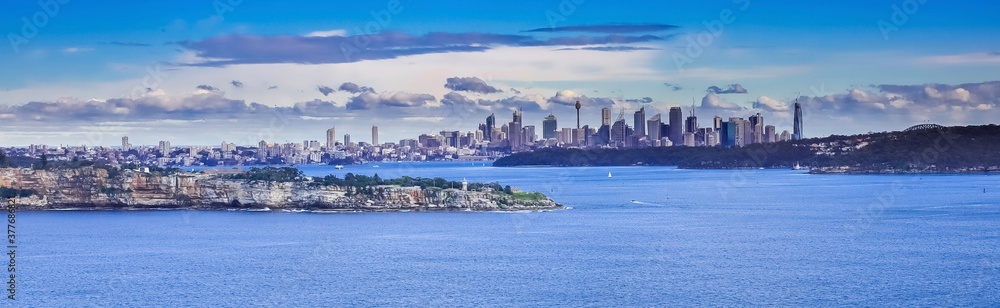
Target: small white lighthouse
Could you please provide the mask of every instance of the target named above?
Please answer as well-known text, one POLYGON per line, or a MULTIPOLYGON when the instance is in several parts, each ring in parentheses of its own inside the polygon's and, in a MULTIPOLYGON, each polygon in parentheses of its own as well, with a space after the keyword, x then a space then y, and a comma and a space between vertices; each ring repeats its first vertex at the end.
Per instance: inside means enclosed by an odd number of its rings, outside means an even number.
POLYGON ((466 179, 464 177, 463 179, 462 186, 462 190, 465 191, 467 191, 468 183, 466 179))

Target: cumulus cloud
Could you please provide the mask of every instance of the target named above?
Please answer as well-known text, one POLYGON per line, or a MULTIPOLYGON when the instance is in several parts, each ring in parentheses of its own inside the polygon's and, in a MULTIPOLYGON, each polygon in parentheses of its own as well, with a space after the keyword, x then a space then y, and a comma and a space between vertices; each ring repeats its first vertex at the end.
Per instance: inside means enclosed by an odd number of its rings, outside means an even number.
POLYGON ((346 82, 341 84, 338 88, 338 90, 347 92, 355 94, 366 92, 370 92, 372 93, 376 91, 372 88, 367 86, 360 86, 357 84, 350 82, 346 82))
POLYGON ((700 107, 704 109, 731 110, 740 110, 745 109, 738 105, 724 100, 719 96, 714 93, 708 93, 703 99, 700 107))
POLYGON ((546 101, 549 103, 568 106, 575 106, 575 104, 578 100, 583 106, 600 107, 609 107, 614 105, 614 99, 597 97, 595 98, 591 98, 584 95, 580 95, 571 90, 563 90, 558 92, 546 101))
POLYGON ((523 32, 577 32, 600 33, 631 33, 654 32, 673 30, 680 27, 674 25, 660 24, 604 24, 602 25, 589 25, 567 26, 559 27, 539 28, 522 31, 523 32))
POLYGON ((0 106, 0 114, 14 114, 15 118, 31 121, 85 121, 89 120, 102 121, 127 117, 135 119, 195 119, 207 117, 227 117, 259 111, 264 106, 255 104, 248 104, 243 101, 227 99, 217 92, 213 92, 183 97, 172 97, 164 95, 149 95, 137 98, 117 98, 113 99, 80 101, 75 99, 62 99, 52 102, 30 102, 26 104, 17 106, 0 106))
POLYGON ((496 100, 478 99, 472 99, 454 91, 444 95, 441 101, 442 106, 453 108, 458 108, 459 112, 474 112, 478 110, 497 111, 519 109, 526 112, 542 111, 545 98, 539 95, 518 95, 496 100))
POLYGON ((753 103, 753 108, 760 109, 768 111, 781 111, 781 112, 790 110, 789 104, 781 101, 777 100, 764 96, 760 96, 757 101, 753 103))
POLYGON ((245 85, 241 82, 236 80, 232 80, 231 82, 232 86, 239 88, 243 88, 244 86, 245 85))
POLYGON ((344 63, 371 60, 389 59, 413 55, 455 52, 476 52, 504 46, 515 47, 605 45, 620 45, 664 40, 663 36, 649 35, 632 35, 612 34, 600 36, 553 37, 546 39, 539 39, 531 36, 482 33, 429 33, 421 35, 412 35, 399 32, 380 32, 380 33, 349 36, 337 36, 315 37, 282 35, 268 36, 237 34, 211 37, 198 41, 181 41, 180 45, 190 51, 202 61, 186 64, 196 66, 223 66, 239 64, 286 63, 315 64, 326 63, 344 63), (357 40, 370 42, 361 47, 356 44, 357 40))
POLYGON ((706 91, 710 93, 719 94, 744 94, 748 92, 742 85, 738 84, 730 84, 727 89, 723 89, 717 86, 710 86, 706 91))
POLYGON ((317 85, 317 90, 325 96, 327 96, 331 93, 337 91, 330 87, 321 85, 317 85))
POLYGON ((1000 81, 953 85, 937 84, 911 85, 876 85, 869 89, 853 88, 844 93, 821 96, 803 96, 798 98, 798 102, 803 106, 804 111, 818 117, 820 121, 827 119, 841 119, 841 129, 846 118, 860 125, 893 125, 900 128, 919 123, 928 122, 946 125, 964 125, 976 123, 995 123, 998 116, 997 105, 1000 100, 1000 81))
POLYGON ((368 110, 385 107, 420 107, 425 106, 429 103, 437 100, 433 95, 425 94, 415 94, 403 92, 398 92, 390 96, 368 92, 365 92, 350 99, 346 106, 348 110, 368 110))
POLYGON ((482 79, 475 77, 451 77, 446 80, 445 88, 455 91, 473 92, 483 94, 489 94, 503 92, 501 90, 489 85, 482 79))

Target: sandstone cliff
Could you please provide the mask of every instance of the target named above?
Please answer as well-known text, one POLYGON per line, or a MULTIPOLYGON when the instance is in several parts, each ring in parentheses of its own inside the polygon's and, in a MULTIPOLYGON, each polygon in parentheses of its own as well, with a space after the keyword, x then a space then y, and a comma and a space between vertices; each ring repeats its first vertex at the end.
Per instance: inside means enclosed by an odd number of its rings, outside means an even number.
POLYGON ((198 173, 181 173, 165 175, 128 171, 110 177, 105 169, 86 167, 73 169, 41 170, 0 168, 0 186, 35 190, 35 195, 18 199, 19 208, 28 209, 107 208, 140 209, 144 208, 239 209, 276 209, 383 211, 472 210, 541 210, 562 208, 550 199, 534 200, 520 198, 500 192, 391 186, 374 186, 366 194, 351 194, 351 187, 326 186, 306 181, 299 182, 248 181, 198 173))

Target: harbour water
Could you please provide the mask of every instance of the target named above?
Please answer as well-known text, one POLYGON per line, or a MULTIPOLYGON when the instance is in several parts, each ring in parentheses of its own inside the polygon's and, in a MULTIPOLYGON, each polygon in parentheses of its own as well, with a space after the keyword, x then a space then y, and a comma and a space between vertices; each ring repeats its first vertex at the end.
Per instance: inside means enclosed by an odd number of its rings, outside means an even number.
POLYGON ((492 168, 477 162, 446 163, 381 163, 379 168, 363 165, 337 170, 330 166, 298 166, 309 176, 355 172, 389 178, 404 175, 499 183, 526 190, 542 192, 571 209, 545 212, 358 213, 340 214, 205 211, 59 211, 18 213, 18 303, 30 306, 347 306, 617 306, 738 305, 827 306, 833 305, 996 306, 1000 299, 1000 177, 991 175, 810 175, 794 170, 680 170, 668 167, 492 168))

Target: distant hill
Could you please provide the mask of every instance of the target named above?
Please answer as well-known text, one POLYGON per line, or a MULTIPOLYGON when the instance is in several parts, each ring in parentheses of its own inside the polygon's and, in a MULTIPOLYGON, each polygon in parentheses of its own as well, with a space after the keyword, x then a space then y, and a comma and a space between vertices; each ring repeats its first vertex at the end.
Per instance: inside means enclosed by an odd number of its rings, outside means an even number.
POLYGON ((927 125, 905 131, 876 133, 846 136, 833 136, 764 144, 755 144, 739 148, 711 147, 665 147, 630 149, 544 149, 532 152, 517 153, 494 161, 494 167, 537 165, 566 166, 602 166, 657 165, 694 169, 789 168, 798 164, 809 167, 813 173, 954 173, 1000 171, 1000 126, 994 125, 955 127, 943 127, 927 125))

